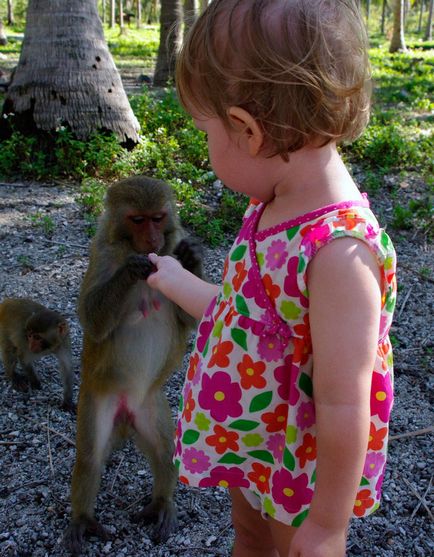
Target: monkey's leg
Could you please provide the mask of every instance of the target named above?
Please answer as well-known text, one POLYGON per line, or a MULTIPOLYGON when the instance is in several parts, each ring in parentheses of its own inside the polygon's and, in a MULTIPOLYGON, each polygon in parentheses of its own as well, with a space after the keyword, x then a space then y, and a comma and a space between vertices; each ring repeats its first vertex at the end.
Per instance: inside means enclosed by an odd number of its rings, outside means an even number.
POLYGON ((71 412, 75 412, 75 406, 73 402, 73 386, 74 376, 72 368, 70 351, 62 349, 58 351, 57 356, 58 357, 60 370, 63 388, 63 397, 62 408, 71 412))
POLYGON ((107 535, 105 530, 94 517, 94 509, 96 497, 99 489, 103 465, 110 446, 110 440, 113 428, 113 420, 116 409, 116 403, 111 396, 93 397, 92 393, 81 392, 79 400, 76 445, 76 460, 73 471, 71 488, 72 518, 70 525, 66 531, 64 537, 65 546, 74 554, 79 554, 82 546, 84 535, 89 533, 105 539, 107 535))
POLYGON ((41 389, 41 384, 40 380, 38 376, 34 370, 31 361, 26 356, 21 353, 18 353, 18 358, 23 369, 25 375, 28 379, 30 385, 32 389, 41 389))
POLYGON ((157 522, 152 536, 155 542, 165 541, 177 527, 177 514, 173 499, 174 492, 177 480, 177 471, 172 461, 174 449, 173 432, 174 427, 169 406, 165 396, 160 390, 155 393, 147 395, 139 416, 137 415, 135 423, 137 431, 137 445, 148 457, 153 475, 153 483, 152 500, 144 509, 132 518, 136 521, 157 522))
POLYGON ((16 368, 18 360, 17 352, 14 346, 9 342, 2 338, 3 342, 2 353, 2 357, 5 369, 6 376, 10 381, 14 389, 18 391, 28 391, 28 383, 25 377, 17 372, 16 368))

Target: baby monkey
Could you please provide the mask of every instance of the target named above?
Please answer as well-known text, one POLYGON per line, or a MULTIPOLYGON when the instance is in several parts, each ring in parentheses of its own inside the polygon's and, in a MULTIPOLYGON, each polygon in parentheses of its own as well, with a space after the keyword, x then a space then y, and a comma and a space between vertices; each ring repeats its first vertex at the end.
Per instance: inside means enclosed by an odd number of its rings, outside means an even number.
POLYGON ((59 363, 63 386, 63 408, 70 411, 75 409, 72 401, 73 381, 72 363, 69 330, 68 324, 63 316, 57 312, 49 309, 38 303, 28 299, 9 298, 4 300, 0 305, 0 348, 6 374, 14 389, 21 391, 27 391, 29 384, 32 389, 39 389, 41 385, 39 378, 32 366, 32 362, 39 359, 48 354, 54 354, 57 358, 59 363), (24 375, 16 371, 17 361, 21 364, 24 375))

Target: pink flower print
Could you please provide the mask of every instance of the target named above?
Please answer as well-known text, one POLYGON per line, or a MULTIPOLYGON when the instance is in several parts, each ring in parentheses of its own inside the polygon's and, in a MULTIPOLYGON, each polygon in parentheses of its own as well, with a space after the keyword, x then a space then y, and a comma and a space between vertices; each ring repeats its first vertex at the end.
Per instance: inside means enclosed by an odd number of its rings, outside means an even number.
POLYGON ((378 230, 375 229, 372 225, 373 224, 368 223, 366 227, 365 236, 366 239, 371 239, 376 238, 378 234, 378 230))
POLYGON ((389 419, 393 401, 393 394, 390 377, 390 373, 388 373, 384 376, 374 370, 372 380, 370 405, 371 409, 371 415, 378 415, 382 422, 387 423, 389 419))
POLYGON ((282 470, 276 471, 272 477, 272 497, 275 502, 282 505, 287 512, 292 514, 300 511, 303 505, 310 503, 313 495, 313 490, 307 487, 308 485, 308 476, 304 473, 294 478, 290 472, 283 468, 282 470))
POLYGON ((267 448, 271 451, 276 461, 281 462, 285 445, 285 435, 283 434, 277 433, 270 436, 266 444, 267 448))
POLYGON ((192 384, 195 385, 199 384, 201 378, 202 370, 202 360, 198 360, 200 361, 197 363, 196 371, 191 381, 192 384))
POLYGON ((286 249, 286 243, 281 240, 274 240, 268 248, 266 255, 266 266, 271 270, 280 269, 284 264, 288 255, 288 251, 286 249))
POLYGON ((264 309, 266 308, 266 298, 264 297, 263 290, 252 266, 249 270, 247 280, 244 284, 242 288, 242 294, 247 298, 254 298, 256 304, 260 307, 264 309))
POLYGON ((376 452, 371 452, 373 453, 368 453, 365 462, 364 466, 363 475, 367 478, 371 478, 376 476, 382 471, 385 464, 385 458, 383 454, 376 452))
POLYGON ((242 226, 240 230, 237 238, 236 241, 237 244, 241 243, 244 240, 248 240, 250 239, 253 223, 257 216, 256 211, 253 211, 248 217, 244 219, 242 226))
POLYGON ((182 445, 181 441, 182 437, 182 425, 181 420, 178 420, 175 433, 175 451, 174 456, 179 456, 182 452, 182 445))
POLYGON ((276 361, 279 360, 282 355, 284 350, 284 346, 279 336, 270 334, 263 334, 260 338, 257 348, 259 356, 268 362, 276 361))
POLYGON ((242 413, 242 407, 239 401, 241 398, 241 388, 238 383, 231 382, 231 376, 223 371, 219 371, 210 376, 204 372, 202 377, 201 390, 198 398, 199 404, 202 409, 209 410, 212 418, 218 422, 224 422, 229 416, 234 417, 239 417, 242 413))
POLYGON ((304 247, 304 251, 307 257, 310 257, 315 254, 317 250, 321 245, 325 243, 327 239, 331 234, 329 227, 330 226, 324 225, 320 226, 317 226, 311 229, 309 233, 306 236, 307 242, 303 242, 304 247))
POLYGON ((250 483, 244 476, 244 472, 240 468, 234 467, 217 466, 211 470, 208 477, 202 479, 199 483, 199 487, 209 487, 218 486, 227 488, 232 487, 249 487, 250 483))
POLYGON ((385 474, 383 470, 383 473, 379 476, 375 486, 376 494, 377 499, 379 499, 381 495, 381 489, 385 474))
POLYGON ((287 267, 287 272, 284 283, 284 291, 288 296, 293 297, 299 297, 300 293, 297 282, 297 273, 299 258, 297 257, 293 257, 288 260, 287 267))
POLYGON ((204 316, 209 317, 211 316, 215 307, 217 301, 217 297, 214 297, 211 301, 204 313, 204 316))
POLYGON ((194 474, 197 473, 202 473, 210 468, 210 458, 206 455, 204 451, 193 448, 187 448, 184 452, 182 459, 185 468, 194 474))
POLYGON ((202 321, 198 329, 198 334, 196 344, 196 346, 199 352, 202 353, 214 326, 213 321, 202 321))
POLYGON ((297 412, 296 421, 298 427, 303 430, 312 426, 315 422, 315 410, 314 406, 312 402, 305 402, 301 403, 297 412))
POLYGON ((274 376, 276 380, 280 384, 278 388, 278 395, 284 400, 289 402, 292 406, 297 403, 300 395, 297 385, 297 380, 299 372, 299 367, 292 364, 292 353, 284 359, 284 365, 277 367, 274 371, 274 376))

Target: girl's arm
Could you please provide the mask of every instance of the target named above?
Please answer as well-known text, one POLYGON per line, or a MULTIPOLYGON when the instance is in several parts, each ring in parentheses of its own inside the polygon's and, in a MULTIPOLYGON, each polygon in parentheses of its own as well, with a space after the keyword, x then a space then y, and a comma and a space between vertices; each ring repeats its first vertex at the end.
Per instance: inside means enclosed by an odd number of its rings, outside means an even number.
POLYGON ((363 469, 368 441, 370 420, 370 393, 373 368, 377 350, 381 305, 380 273, 378 264, 368 247, 360 241, 350 238, 344 238, 334 241, 320 250, 311 263, 308 271, 309 303, 309 312, 313 349, 313 394, 316 412, 317 432, 317 475, 315 491, 308 517, 297 532, 291 545, 290 557, 344 557, 346 533, 363 469))
POLYGON ((209 283, 201 279, 189 271, 183 268, 181 264, 174 258, 170 256, 158 256, 155 254, 149 254, 149 258, 153 264, 157 267, 157 272, 151 274, 147 280, 149 286, 160 291, 167 297, 196 319, 200 319, 207 308, 213 297, 217 294, 218 286, 209 283))

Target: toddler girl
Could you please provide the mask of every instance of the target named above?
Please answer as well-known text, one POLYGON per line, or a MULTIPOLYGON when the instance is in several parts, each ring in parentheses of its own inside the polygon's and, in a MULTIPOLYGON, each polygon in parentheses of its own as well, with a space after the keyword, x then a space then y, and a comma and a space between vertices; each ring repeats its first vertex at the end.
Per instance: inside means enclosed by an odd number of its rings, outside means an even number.
POLYGON ((177 85, 180 98, 198 128, 207 134, 211 167, 226 186, 251 198, 242 227, 227 257, 220 286, 211 285, 188 273, 173 258, 150 255, 158 270, 147 281, 201 321, 183 390, 177 430, 175 459, 182 482, 194 486, 224 486, 230 489, 235 536, 234 557, 343 557, 349 517, 364 517, 378 508, 386 458, 388 424, 392 401, 392 352, 388 336, 395 300, 395 253, 387 234, 379 227, 365 195, 359 193, 336 148, 337 143, 355 138, 367 124, 369 105, 369 69, 364 27, 355 2, 348 0, 213 0, 193 27, 178 59, 177 85))

